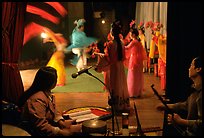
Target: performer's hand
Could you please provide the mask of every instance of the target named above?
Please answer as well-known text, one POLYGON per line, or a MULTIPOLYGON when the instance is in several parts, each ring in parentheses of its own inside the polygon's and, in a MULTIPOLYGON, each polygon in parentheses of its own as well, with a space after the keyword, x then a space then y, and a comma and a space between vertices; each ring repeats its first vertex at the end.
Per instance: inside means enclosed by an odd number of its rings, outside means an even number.
POLYGON ((106 54, 100 53, 98 53, 100 57, 104 57, 105 55, 106 54))
POLYGON ((82 132, 82 124, 77 124, 75 125, 71 125, 70 127, 70 131, 73 132, 82 132))
POLYGON ((76 120, 72 120, 70 119, 68 120, 64 120, 59 122, 60 127, 63 128, 70 128, 72 126, 70 125, 76 124, 76 120))
POLYGON ((159 111, 164 111, 165 110, 165 106, 161 103, 160 102, 157 106, 156 104, 156 109, 159 111))
POLYGON ((172 117, 172 114, 171 117, 173 119, 171 119, 173 123, 179 124, 181 125, 185 124, 183 123, 184 121, 185 120, 181 118, 180 115, 176 114, 175 112, 172 117))
POLYGON ((119 38, 122 39, 123 39, 123 35, 121 34, 119 34, 119 38))

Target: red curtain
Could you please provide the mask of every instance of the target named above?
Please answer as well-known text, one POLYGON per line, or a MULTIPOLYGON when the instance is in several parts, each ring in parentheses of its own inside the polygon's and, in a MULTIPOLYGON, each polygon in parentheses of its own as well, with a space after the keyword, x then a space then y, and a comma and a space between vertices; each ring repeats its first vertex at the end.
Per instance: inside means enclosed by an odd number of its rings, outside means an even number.
POLYGON ((4 100, 17 104, 20 95, 23 93, 24 89, 22 81, 18 67, 18 61, 21 50, 23 45, 24 29, 24 20, 26 11, 26 7, 27 3, 25 2, 2 2, 2 100, 4 100))

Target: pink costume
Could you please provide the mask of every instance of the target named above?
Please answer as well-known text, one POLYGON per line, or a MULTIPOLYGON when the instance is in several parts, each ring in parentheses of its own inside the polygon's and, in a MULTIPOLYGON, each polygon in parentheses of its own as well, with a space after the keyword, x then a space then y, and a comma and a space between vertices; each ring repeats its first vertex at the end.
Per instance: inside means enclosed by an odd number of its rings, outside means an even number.
POLYGON ((133 40, 126 46, 125 47, 126 60, 124 62, 125 66, 128 67, 127 81, 128 87, 129 97, 136 97, 141 96, 141 94, 143 90, 144 84, 143 67, 143 60, 147 59, 146 53, 141 43, 137 40, 133 40))

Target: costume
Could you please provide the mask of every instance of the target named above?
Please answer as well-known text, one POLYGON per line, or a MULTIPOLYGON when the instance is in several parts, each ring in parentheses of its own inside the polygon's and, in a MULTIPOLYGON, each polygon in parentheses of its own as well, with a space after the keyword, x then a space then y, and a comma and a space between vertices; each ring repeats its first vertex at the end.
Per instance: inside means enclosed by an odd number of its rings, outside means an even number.
POLYGON ((124 54, 124 47, 121 45, 119 44, 122 44, 120 36, 121 28, 120 21, 115 21, 111 26, 111 33, 110 33, 112 38, 110 39, 113 41, 108 42, 106 48, 107 46, 107 53, 105 52, 102 62, 100 62, 97 64, 96 71, 105 71, 109 70, 109 90, 111 98, 111 104, 114 108, 116 113, 127 112, 131 111, 130 110, 130 104, 128 92, 127 83, 124 65, 123 66, 124 54), (120 51, 120 55, 118 54, 120 51), (121 58, 119 61, 119 57, 121 58))
POLYGON ((32 130, 32 135, 41 136, 56 136, 56 122, 63 118, 56 110, 54 96, 49 95, 42 91, 39 91, 31 96, 25 103, 23 107, 22 114, 22 121, 27 123, 29 126, 31 132, 32 130))
POLYGON ((164 90, 166 89, 166 42, 167 44, 166 36, 162 35, 161 34, 158 38, 158 48, 159 52, 158 67, 158 75, 161 79, 160 81, 161 89, 164 90))
MULTIPOLYGON (((117 44, 114 40, 112 44, 111 42, 110 45, 108 48, 108 53, 110 61, 110 89, 113 94, 113 97, 112 97, 115 101, 115 107, 116 111, 120 112, 125 110, 129 110, 130 105, 129 100, 128 90, 127 86, 127 82, 126 78, 125 69, 123 63, 123 61, 119 61, 117 58, 117 44)), ((124 52, 124 47, 123 50, 124 52)))
POLYGON ((66 74, 64 62, 65 55, 64 54, 64 50, 67 44, 67 42, 65 38, 63 38, 62 34, 57 34, 49 33, 49 38, 50 38, 53 43, 54 41, 55 47, 56 45, 56 50, 51 57, 46 66, 50 66, 56 69, 57 70, 57 74, 58 78, 57 77, 57 82, 56 86, 64 86, 66 82, 66 74))
POLYGON ((144 82, 143 65, 143 61, 147 59, 146 53, 142 45, 138 40, 134 39, 126 46, 125 45, 125 50, 126 60, 124 61, 124 65, 129 68, 128 69, 127 79, 128 89, 129 97, 136 97, 141 96, 142 90, 143 92, 144 82))
MULTIPOLYGON (((109 33, 107 37, 107 39, 108 41, 104 43, 104 51, 105 57, 106 57, 108 61, 110 61, 108 55, 108 51, 109 45, 110 47, 113 43, 113 38, 111 34, 109 33)), ((104 89, 105 90, 109 91, 110 85, 110 69, 109 68, 105 70, 103 70, 102 74, 103 72, 104 80, 105 85, 106 83, 107 89, 105 86, 104 89)), ((98 61, 99 59, 98 64, 101 59, 100 56, 98 56, 98 61)))
POLYGON ((78 71, 85 67, 87 64, 87 52, 86 50, 89 45, 95 42, 96 42, 97 39, 96 38, 88 37, 86 36, 85 32, 80 30, 79 28, 80 26, 84 26, 85 20, 83 19, 78 19, 80 20, 74 22, 77 24, 77 25, 73 31, 70 40, 71 38, 71 44, 67 49, 67 51, 71 51, 70 50, 75 54, 74 58, 70 60, 73 65, 76 65, 76 67, 78 70, 78 71))
MULTIPOLYGON (((99 56, 98 57, 98 61, 96 69, 97 72, 103 72, 104 74, 104 80, 105 84, 109 87, 109 91, 112 95, 112 97, 111 97, 114 102, 114 105, 116 113, 120 113, 122 112, 129 111, 130 107, 129 98, 128 92, 127 83, 124 65, 123 66, 123 61, 119 61, 118 59, 117 52, 117 44, 115 40, 107 42, 106 43, 105 53, 103 57, 99 56)), ((124 52, 124 47, 123 50, 124 52)))
POLYGON ((57 77, 57 82, 56 86, 64 86, 66 83, 66 73, 65 69, 64 60, 65 56, 63 51, 55 51, 51 57, 49 61, 46 66, 50 66, 56 69, 57 70, 57 74, 58 78, 57 77))

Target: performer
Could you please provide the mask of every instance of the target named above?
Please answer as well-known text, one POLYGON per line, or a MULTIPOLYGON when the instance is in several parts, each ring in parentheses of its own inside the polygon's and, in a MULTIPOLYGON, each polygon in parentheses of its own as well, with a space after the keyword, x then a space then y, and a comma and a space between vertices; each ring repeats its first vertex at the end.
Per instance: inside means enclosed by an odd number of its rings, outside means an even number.
POLYGON ((166 50, 167 38, 166 34, 161 34, 158 38, 158 48, 159 52, 158 67, 158 75, 161 79, 160 78, 161 84, 161 88, 162 90, 166 90, 166 50))
MULTIPOLYGON (((160 35, 160 30, 163 26, 161 23, 157 22, 156 22, 152 24, 154 25, 152 27, 151 25, 152 34, 152 38, 150 44, 150 49, 149 56, 150 58, 155 60, 155 59, 159 58, 155 56, 158 54, 159 56, 158 45, 158 38, 160 35)), ((158 61, 153 61, 153 63, 157 62, 158 61)))
MULTIPOLYGON (((132 40, 130 36, 130 30, 124 39, 122 38, 123 45, 125 45, 125 46, 129 44, 132 40)), ((129 25, 130 29, 137 27, 136 26, 136 20, 132 20, 130 24, 129 25)))
POLYGON ((110 69, 107 63, 108 62, 110 61, 108 54, 108 52, 109 46, 113 44, 114 37, 110 34, 112 33, 109 33, 107 37, 107 40, 104 44, 104 53, 94 53, 98 55, 98 59, 97 63, 99 66, 99 64, 103 65, 99 62, 104 62, 101 60, 105 60, 107 61, 104 66, 108 66, 107 69, 103 69, 101 72, 103 73, 104 78, 104 82, 106 86, 103 87, 103 89, 109 91, 110 85, 110 69), (104 59, 105 58, 107 59, 104 59))
POLYGON ((58 33, 56 34, 50 30, 48 30, 46 29, 45 31, 48 36, 47 38, 43 40, 44 43, 49 42, 54 42, 55 46, 56 46, 56 50, 51 57, 48 63, 47 62, 47 66, 50 66, 56 69, 57 70, 57 74, 58 78, 57 77, 57 82, 56 86, 64 86, 66 83, 66 74, 64 62, 65 55, 64 54, 65 48, 67 45, 67 41, 63 36, 63 35, 58 33))
POLYGON ((144 49, 140 41, 139 37, 139 33, 137 29, 136 28, 132 28, 130 31, 130 36, 132 40, 126 47, 125 45, 125 51, 126 59, 124 62, 125 66, 128 67, 127 81, 128 87, 129 97, 131 97, 136 98, 141 96, 144 86, 143 61, 147 59, 146 51, 144 49))
MULTIPOLYGON (((139 37, 141 41, 142 45, 145 50, 147 57, 148 55, 148 53, 146 41, 145 32, 144 23, 142 22, 140 22, 139 26, 138 24, 139 37)), ((143 72, 147 72, 147 59, 143 61, 143 72)))
POLYGON ((79 19, 74 22, 75 25, 76 23, 76 26, 73 31, 71 37, 71 42, 72 44, 66 49, 67 51, 71 50, 74 54, 76 54, 74 58, 70 60, 73 65, 76 65, 77 70, 79 71, 87 66, 87 51, 88 53, 90 49, 88 48, 87 47, 93 43, 97 43, 97 38, 87 37, 84 31, 84 25, 86 21, 84 20, 86 19, 79 19))
MULTIPOLYGON (((124 46, 123 48, 121 42, 120 37, 121 31, 122 29, 120 21, 116 21, 112 23, 111 34, 112 35, 114 39, 112 42, 108 43, 109 45, 107 49, 107 54, 105 54, 105 57, 109 56, 108 57, 106 61, 108 61, 110 65, 109 67, 110 73, 110 91, 112 96, 111 99, 113 105, 114 105, 116 113, 127 112, 131 111, 130 110, 130 104, 128 92, 127 83, 124 65, 123 66, 124 54, 124 46)), ((102 63, 98 65, 99 68, 103 68, 100 66, 102 63)), ((105 69, 108 69, 107 66, 104 66, 105 69)))

